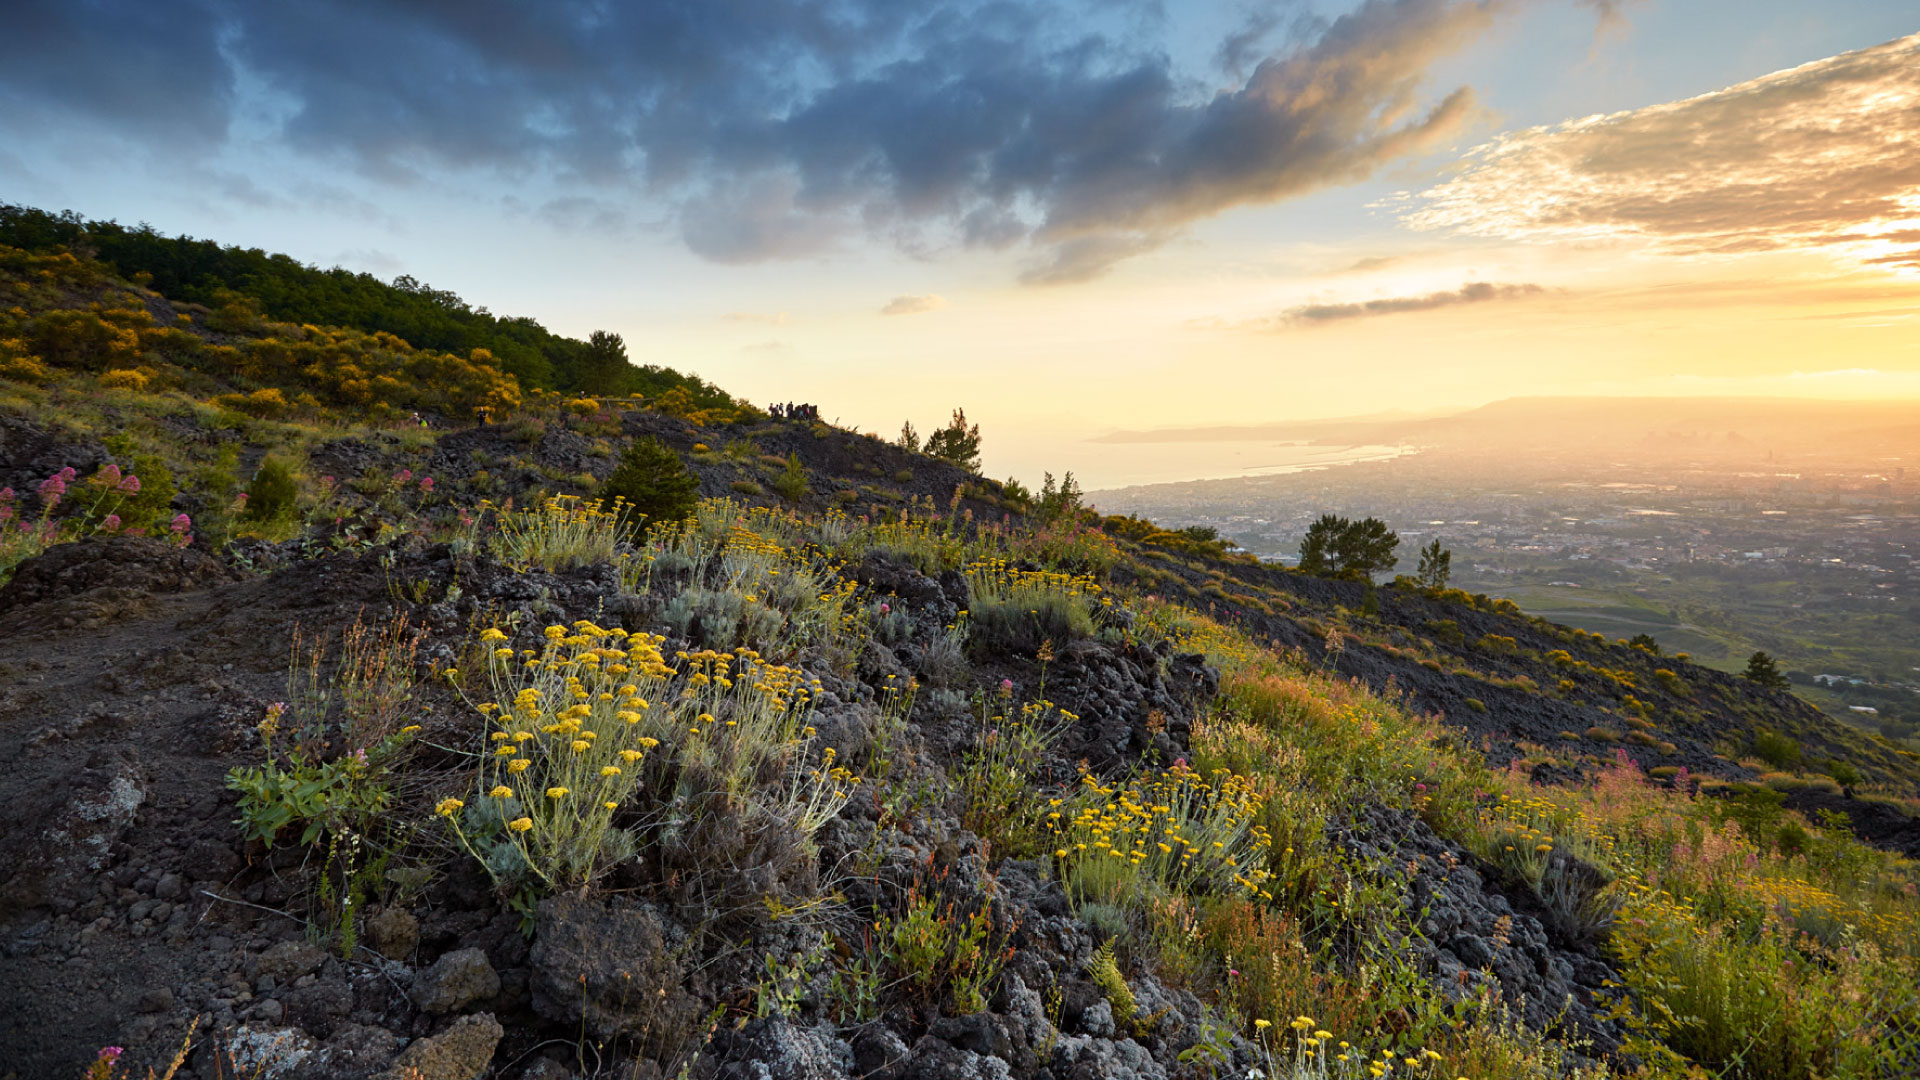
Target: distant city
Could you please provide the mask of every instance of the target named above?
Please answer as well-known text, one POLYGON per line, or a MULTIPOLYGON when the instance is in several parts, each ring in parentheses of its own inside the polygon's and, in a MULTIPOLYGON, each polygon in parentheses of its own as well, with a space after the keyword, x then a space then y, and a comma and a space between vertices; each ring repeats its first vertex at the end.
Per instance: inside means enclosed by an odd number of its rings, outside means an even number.
POLYGON ((1859 725, 1910 740, 1920 729, 1920 452, 1902 438, 1771 451, 1733 434, 1705 440, 1682 433, 1602 447, 1547 450, 1508 435, 1475 449, 1462 437, 1415 455, 1300 474, 1144 486, 1092 493, 1091 500, 1107 513, 1137 513, 1169 525, 1208 525, 1259 558, 1291 564, 1305 528, 1321 513, 1380 517, 1401 536, 1399 572, 1411 572, 1414 550, 1436 537, 1453 552, 1453 585, 1511 598, 1532 614, 1614 636, 1652 635, 1667 652, 1687 652, 1698 662, 1735 670, 1756 648, 1775 654, 1805 695, 1859 725))

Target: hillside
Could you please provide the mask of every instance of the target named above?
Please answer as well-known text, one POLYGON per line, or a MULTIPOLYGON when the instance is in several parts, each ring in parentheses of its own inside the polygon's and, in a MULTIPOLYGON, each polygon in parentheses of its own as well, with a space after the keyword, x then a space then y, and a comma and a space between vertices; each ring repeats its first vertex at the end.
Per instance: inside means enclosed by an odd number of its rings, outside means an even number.
POLYGON ((107 1046, 126 1048, 96 1076, 166 1065, 185 1043, 192 1075, 465 1077, 1303 1077, 1898 1076, 1920 1067, 1920 763, 1782 691, 1533 618, 1485 596, 1314 578, 1232 555, 1210 538, 1029 496, 880 440, 670 388, 619 401, 542 393, 490 351, 409 340, 385 323, 295 324, 271 298, 209 306, 124 277, 139 270, 46 246, 0 251, 0 487, 11 488, 0 551, 0 802, 32 812, 0 844, 0 1058, 19 1077, 80 1076, 107 1046), (651 492, 687 476, 699 502, 656 520, 590 500, 652 441, 651 492))

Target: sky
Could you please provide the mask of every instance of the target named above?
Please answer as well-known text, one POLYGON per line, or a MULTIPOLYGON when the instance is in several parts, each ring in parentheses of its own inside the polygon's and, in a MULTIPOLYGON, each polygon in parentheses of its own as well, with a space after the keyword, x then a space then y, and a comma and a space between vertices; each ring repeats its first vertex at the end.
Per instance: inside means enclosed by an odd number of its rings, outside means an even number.
POLYGON ((996 476, 1074 470, 1088 487, 1239 471, 1227 460, 1168 463, 1085 441, 1107 431, 1470 407, 1515 395, 1721 394, 1920 399, 1920 9, 1890 0, 1219 0, 834 0, 475 0, 260 4, 207 0, 13 0, 0 44, 0 200, 121 220, 390 277, 407 274, 502 314, 530 315, 558 333, 620 332, 635 360, 695 371, 751 402, 810 401, 844 425, 891 435, 909 418, 924 433, 960 405, 983 429, 986 472, 996 476))

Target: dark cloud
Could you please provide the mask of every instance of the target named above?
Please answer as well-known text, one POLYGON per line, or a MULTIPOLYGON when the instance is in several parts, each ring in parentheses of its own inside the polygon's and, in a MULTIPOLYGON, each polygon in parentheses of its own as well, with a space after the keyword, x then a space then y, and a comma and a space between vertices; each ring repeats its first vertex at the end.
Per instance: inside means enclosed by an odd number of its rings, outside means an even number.
POLYGON ((234 74, 218 48, 215 14, 209 5, 193 1, 175 4, 98 0, 11 0, 0 14, 0 116, 14 130, 51 129, 79 118, 109 118, 129 132, 143 132, 154 141, 199 146, 225 137, 234 101, 234 74))
POLYGON ((1082 281, 1214 214, 1355 180, 1459 133, 1474 109, 1466 89, 1430 97, 1422 83, 1430 64, 1473 40, 1511 0, 1367 0, 1337 20, 1295 22, 1277 47, 1278 18, 1257 12, 1219 45, 1234 85, 1215 93, 1177 70, 1155 37, 1165 17, 1156 4, 1071 0, 1039 5, 983 0, 459 0, 344 0, 323 4, 206 0, 181 6, 119 0, 30 0, 10 11, 0 46, 0 98, 18 115, 78 114, 155 144, 179 133, 217 141, 242 114, 300 153, 338 161, 388 183, 411 183, 446 169, 479 170, 560 187, 545 213, 592 227, 614 220, 592 204, 644 200, 671 205, 686 245, 724 263, 816 254, 856 231, 890 238, 910 250, 1030 243, 1040 249, 1031 282, 1082 281))
POLYGON ((1824 250, 1868 264, 1900 266, 1920 262, 1920 138, 1920 33, 1899 40, 1781 71, 1687 100, 1516 132, 1471 152, 1458 176, 1425 192, 1407 218, 1416 227, 1445 228, 1475 235, 1554 242, 1627 240, 1673 256, 1726 256, 1785 250, 1824 250))
POLYGON ((1273 329, 1324 324, 1360 318, 1429 310, 1460 305, 1512 299, 1542 294, 1547 290, 1537 284, 1500 284, 1474 282, 1463 285, 1459 290, 1435 292, 1419 296, 1386 298, 1354 303, 1305 305, 1289 309, 1273 319, 1261 321, 1261 329, 1273 329))

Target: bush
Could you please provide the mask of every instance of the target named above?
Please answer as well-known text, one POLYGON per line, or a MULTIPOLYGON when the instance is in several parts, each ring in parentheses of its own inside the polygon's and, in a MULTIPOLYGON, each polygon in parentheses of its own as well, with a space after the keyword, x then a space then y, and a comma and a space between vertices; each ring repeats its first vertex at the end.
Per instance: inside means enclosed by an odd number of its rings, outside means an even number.
POLYGON ((807 495, 809 488, 806 470, 795 454, 790 453, 783 463, 783 470, 772 482, 773 489, 789 502, 798 502, 807 495))
POLYGON ((1050 641, 1060 644, 1093 634, 1094 608, 1102 589, 1089 577, 1052 572, 1016 570, 1000 559, 976 563, 967 570, 970 599, 968 626, 970 639, 985 651, 1030 655, 1050 641))
POLYGON ((136 391, 143 391, 148 388, 149 380, 148 375, 136 369, 115 369, 102 375, 99 380, 100 386, 105 389, 120 389, 136 391))
POLYGON ((731 483, 729 488, 735 493, 750 497, 757 497, 764 494, 764 488, 756 482, 748 480, 739 480, 731 483))
POLYGON ((246 491, 246 505, 242 514, 243 520, 259 523, 269 523, 286 519, 292 515, 297 501, 298 487, 290 466, 278 458, 268 457, 263 459, 246 491))
MULTIPOLYGON (((814 730, 806 725, 807 698, 819 688, 796 669, 764 663, 754 652, 686 654, 677 669, 666 665, 659 638, 581 624, 545 628, 545 647, 531 664, 518 658, 499 629, 483 631, 480 642, 492 650, 488 673, 497 700, 479 705, 491 729, 471 807, 456 797, 438 804, 458 840, 500 883, 556 890, 589 884, 632 855, 643 841, 657 839, 696 876, 703 868, 688 858, 716 861, 718 836, 729 836, 728 854, 773 872, 804 862, 813 834, 843 807, 860 781, 835 763, 832 748, 813 753, 814 730), (680 821, 663 835, 642 833, 632 821, 680 821)), ((754 888, 739 866, 709 865, 705 883, 717 889, 754 888)))
POLYGON ((678 455, 656 438, 642 437, 634 440, 627 446, 614 470, 600 486, 599 497, 606 502, 622 500, 648 524, 679 521, 690 515, 699 502, 699 478, 687 468, 678 455))
POLYGON ((1756 734, 1753 741, 1754 755, 1777 769, 1792 770, 1798 767, 1802 759, 1801 747, 1796 741, 1778 732, 1763 731, 1756 734))
POLYGON ((610 506, 597 500, 583 502, 574 496, 555 496, 536 508, 503 512, 499 519, 499 531, 490 538, 489 546, 495 557, 517 569, 540 568, 554 571, 572 566, 614 561, 619 545, 632 539, 625 504, 617 499, 610 506))

